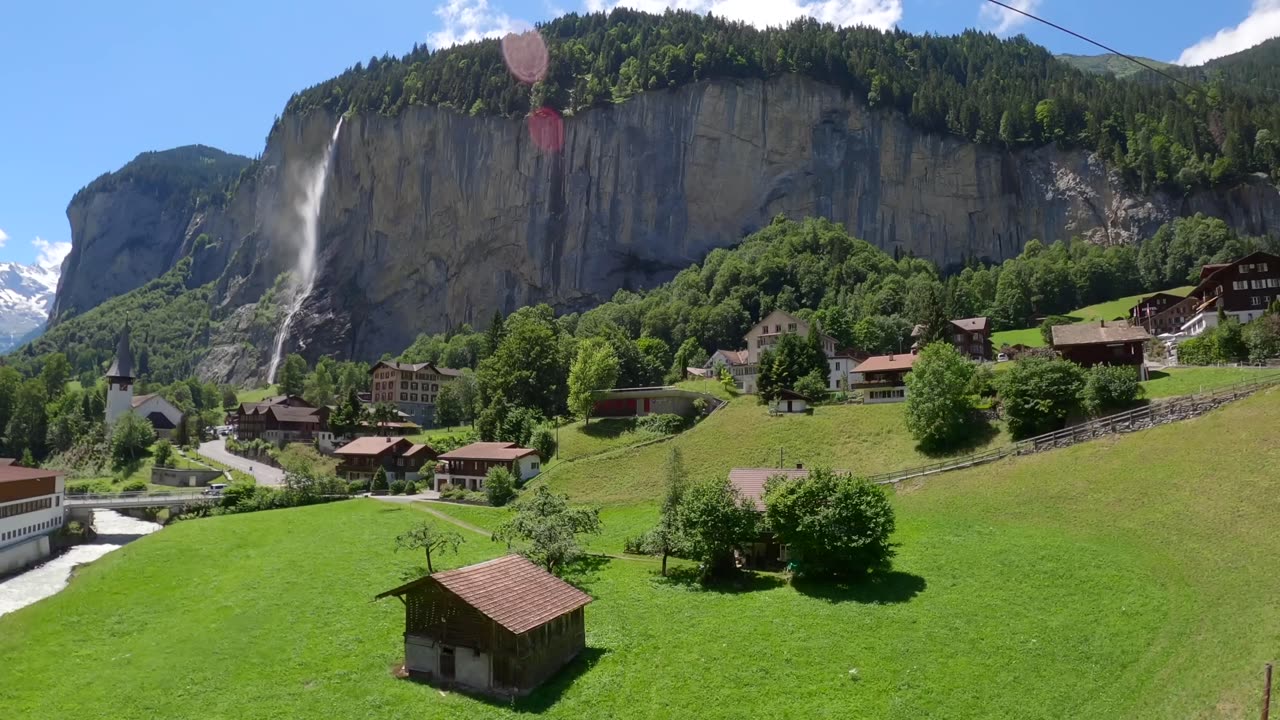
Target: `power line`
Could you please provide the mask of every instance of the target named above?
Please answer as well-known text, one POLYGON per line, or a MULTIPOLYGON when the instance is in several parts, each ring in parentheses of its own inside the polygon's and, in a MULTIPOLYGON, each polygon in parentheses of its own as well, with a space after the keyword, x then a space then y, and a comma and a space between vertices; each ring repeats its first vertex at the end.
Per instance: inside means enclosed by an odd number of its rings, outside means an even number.
POLYGON ((1182 85, 1196 92, 1203 92, 1203 89, 1139 59, 1050 21, 998 0, 986 0, 991 3, 1061 31, 1135 63, 1140 66, 1182 85))

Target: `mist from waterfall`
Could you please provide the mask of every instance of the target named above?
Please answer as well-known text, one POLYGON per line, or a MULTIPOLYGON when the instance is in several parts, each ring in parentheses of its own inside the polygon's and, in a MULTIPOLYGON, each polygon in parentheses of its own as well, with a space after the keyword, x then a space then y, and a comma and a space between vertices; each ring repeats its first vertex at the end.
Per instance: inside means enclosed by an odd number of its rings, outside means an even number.
POLYGON ((268 383, 274 383, 283 353, 284 344, 294 317, 314 288, 317 266, 318 224, 331 163, 343 119, 340 117, 322 157, 303 184, 301 201, 297 207, 298 213, 302 220, 298 259, 291 277, 293 290, 292 298, 283 323, 277 332, 268 372, 268 383))

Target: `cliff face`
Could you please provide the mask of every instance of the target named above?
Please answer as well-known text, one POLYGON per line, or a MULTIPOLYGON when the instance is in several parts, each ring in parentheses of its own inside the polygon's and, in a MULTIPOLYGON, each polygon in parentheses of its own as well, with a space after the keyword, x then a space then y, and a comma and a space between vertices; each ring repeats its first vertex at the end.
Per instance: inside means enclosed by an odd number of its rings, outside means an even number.
MULTIPOLYGON (((419 332, 443 330, 464 322, 483 324, 494 311, 542 301, 570 310, 610 297, 617 288, 653 286, 717 247, 730 246, 777 214, 827 216, 887 252, 913 253, 946 266, 974 257, 1001 260, 1017 254, 1026 241, 1081 236, 1102 243, 1129 242, 1176 216, 1199 211, 1224 218, 1243 233, 1280 232, 1280 193, 1263 182, 1182 198, 1138 195, 1090 154, 1052 149, 1007 153, 913 130, 898 116, 876 112, 832 87, 791 75, 767 81, 715 81, 640 95, 623 104, 565 119, 563 151, 549 154, 532 142, 525 120, 472 117, 441 109, 415 107, 394 118, 373 115, 346 118, 338 140, 319 222, 319 276, 285 346, 313 359, 323 354, 369 359, 405 348, 419 332)), ((317 162, 338 118, 314 113, 286 117, 270 137, 259 178, 241 188, 226 208, 195 219, 185 235, 207 231, 220 244, 202 273, 219 276, 219 293, 225 314, 256 301, 295 261, 300 173, 317 162)), ((243 374, 246 364, 224 347, 202 372, 220 378, 243 374)), ((173 253, 161 248, 156 263, 173 253)))

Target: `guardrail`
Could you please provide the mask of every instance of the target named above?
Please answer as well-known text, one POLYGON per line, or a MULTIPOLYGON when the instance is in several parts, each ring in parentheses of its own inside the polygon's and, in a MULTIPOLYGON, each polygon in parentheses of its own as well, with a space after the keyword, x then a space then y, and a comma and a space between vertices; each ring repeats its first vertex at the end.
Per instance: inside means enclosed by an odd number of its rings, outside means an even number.
POLYGON ((1147 405, 1012 443, 996 449, 886 473, 869 476, 869 480, 877 484, 896 484, 906 480, 990 463, 1007 457, 1067 446, 1106 435, 1131 432, 1195 416, 1268 387, 1280 385, 1280 372, 1202 393, 1154 401, 1147 405))
POLYGON ((202 493, 175 493, 139 491, 134 492, 70 494, 66 496, 64 504, 70 506, 81 505, 119 503, 140 504, 144 501, 155 500, 157 505, 172 504, 176 502, 207 501, 219 497, 202 493))

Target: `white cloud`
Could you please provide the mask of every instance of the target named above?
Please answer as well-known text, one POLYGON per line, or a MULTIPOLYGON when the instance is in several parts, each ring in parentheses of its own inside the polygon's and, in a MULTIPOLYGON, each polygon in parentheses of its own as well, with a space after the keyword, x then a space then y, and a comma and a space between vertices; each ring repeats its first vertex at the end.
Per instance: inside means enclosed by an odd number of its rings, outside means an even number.
POLYGON ((50 269, 56 269, 60 268, 63 260, 70 251, 72 246, 70 242, 49 242, 37 236, 32 242, 33 247, 37 250, 37 265, 50 269))
MULTIPOLYGON (((1006 35, 1031 20, 1029 17, 983 0, 979 13, 981 21, 985 26, 997 35, 1006 35)), ((1003 0, 1005 4, 1028 13, 1034 13, 1041 4, 1041 0, 1003 0)))
POLYGON ((1280 0, 1254 0, 1250 13, 1239 25, 1221 30, 1211 37, 1207 37, 1183 51, 1175 63, 1181 65, 1199 65, 1212 59, 1244 50, 1273 37, 1280 36, 1280 0))
POLYGON ((803 15, 840 26, 863 25, 886 29, 893 27, 903 16, 902 0, 814 0, 807 2, 803 0, 613 0, 586 0, 586 8, 592 12, 610 9, 621 6, 648 12, 659 13, 669 8, 716 15, 727 19, 745 22, 758 27, 781 26, 803 15))
POLYGON ((491 37, 499 37, 513 31, 517 32, 530 28, 527 24, 519 22, 502 12, 490 7, 489 0, 450 0, 436 8, 435 14, 441 19, 443 26, 440 31, 432 33, 428 36, 428 44, 434 48, 441 48, 491 37))
POLYGON ((8 234, 2 229, 0 229, 0 248, 4 247, 5 244, 9 238, 8 234))

